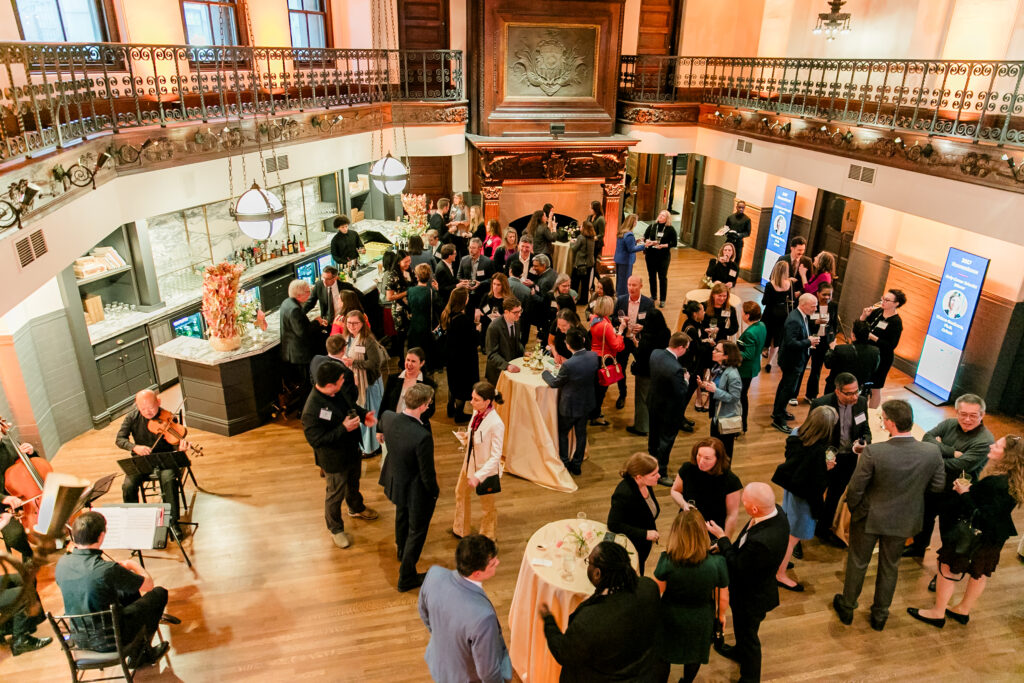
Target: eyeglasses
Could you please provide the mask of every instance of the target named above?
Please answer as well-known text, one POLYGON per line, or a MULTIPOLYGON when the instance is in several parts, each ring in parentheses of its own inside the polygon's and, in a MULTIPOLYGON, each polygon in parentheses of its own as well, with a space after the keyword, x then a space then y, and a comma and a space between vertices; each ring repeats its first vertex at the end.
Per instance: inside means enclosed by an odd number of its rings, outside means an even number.
POLYGON ((981 413, 970 413, 958 411, 956 414, 958 418, 965 420, 970 420, 970 421, 983 419, 981 413))
POLYGON ((845 391, 837 388, 837 392, 843 395, 851 397, 857 396, 860 394, 859 389, 851 391, 845 391))

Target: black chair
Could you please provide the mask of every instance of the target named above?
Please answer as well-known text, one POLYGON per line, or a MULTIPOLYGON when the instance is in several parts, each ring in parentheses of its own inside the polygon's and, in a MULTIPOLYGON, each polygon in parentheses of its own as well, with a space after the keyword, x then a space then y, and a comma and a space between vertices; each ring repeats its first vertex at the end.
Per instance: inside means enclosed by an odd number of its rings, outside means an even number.
POLYGON ((147 646, 145 633, 142 629, 130 643, 123 643, 121 612, 120 606, 112 605, 109 610, 87 614, 55 616, 48 612, 46 616, 67 658, 75 683, 84 681, 88 672, 120 666, 122 675, 88 679, 89 682, 122 679, 132 682, 141 655, 147 646))

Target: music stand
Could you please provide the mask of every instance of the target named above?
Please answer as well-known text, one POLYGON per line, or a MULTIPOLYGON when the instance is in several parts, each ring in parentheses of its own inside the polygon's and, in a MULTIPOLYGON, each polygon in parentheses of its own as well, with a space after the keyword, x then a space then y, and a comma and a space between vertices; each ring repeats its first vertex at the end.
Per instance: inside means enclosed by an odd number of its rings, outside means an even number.
POLYGON ((170 516, 170 503, 119 503, 98 506, 102 515, 102 508, 116 508, 137 510, 163 508, 162 524, 153 528, 153 538, 149 544, 148 548, 122 548, 131 550, 131 554, 138 557, 140 565, 144 567, 144 558, 142 554, 142 549, 162 549, 166 548, 168 532, 173 537, 188 567, 192 567, 191 560, 183 547, 179 536, 167 522, 170 516))
POLYGON ((109 491, 116 476, 116 473, 103 476, 95 481, 92 486, 87 492, 76 510, 86 508, 91 508, 93 503, 109 491))

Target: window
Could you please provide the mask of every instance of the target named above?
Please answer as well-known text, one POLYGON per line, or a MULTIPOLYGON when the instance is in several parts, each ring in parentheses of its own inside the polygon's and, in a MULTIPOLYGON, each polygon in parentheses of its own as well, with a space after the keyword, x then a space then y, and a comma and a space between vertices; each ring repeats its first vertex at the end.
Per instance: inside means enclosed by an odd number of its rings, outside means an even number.
POLYGON ((288 0, 289 17, 292 46, 296 48, 324 48, 329 47, 327 28, 329 24, 329 20, 324 0, 288 0))
POLYGON ((187 41, 191 45, 197 46, 216 45, 241 45, 237 20, 237 0, 183 0, 182 5, 187 41))
POLYGON ((108 0, 14 0, 14 6, 23 39, 30 42, 81 42, 85 43, 108 42, 117 42, 116 22, 108 0))

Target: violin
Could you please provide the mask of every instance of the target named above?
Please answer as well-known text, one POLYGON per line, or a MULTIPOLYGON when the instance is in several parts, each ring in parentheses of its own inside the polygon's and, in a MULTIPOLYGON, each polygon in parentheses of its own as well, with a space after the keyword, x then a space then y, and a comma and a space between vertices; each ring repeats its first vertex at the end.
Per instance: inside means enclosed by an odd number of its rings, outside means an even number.
POLYGON ((158 440, 154 443, 153 449, 161 439, 172 446, 179 446, 183 441, 188 452, 196 456, 203 456, 202 447, 190 443, 184 440, 188 432, 185 426, 177 422, 174 414, 161 407, 156 416, 147 422, 147 428, 152 433, 158 435, 158 440))
POLYGON ((31 457, 22 451, 19 446, 10 435, 11 425, 0 415, 0 440, 7 439, 19 456, 19 460, 5 470, 4 477, 5 487, 8 493, 23 500, 21 517, 22 523, 28 530, 34 528, 39 514, 39 506, 37 500, 42 494, 45 480, 53 470, 49 462, 44 458, 36 456, 31 457))

